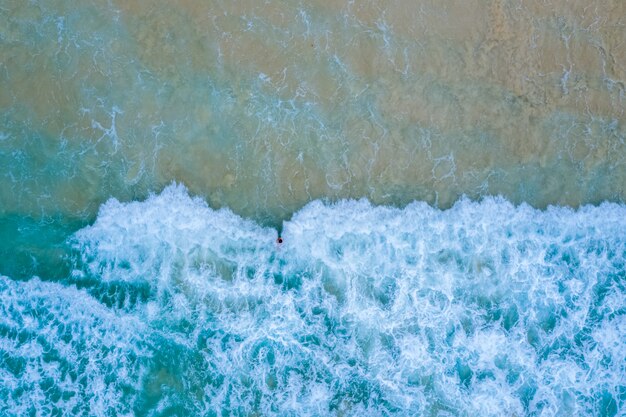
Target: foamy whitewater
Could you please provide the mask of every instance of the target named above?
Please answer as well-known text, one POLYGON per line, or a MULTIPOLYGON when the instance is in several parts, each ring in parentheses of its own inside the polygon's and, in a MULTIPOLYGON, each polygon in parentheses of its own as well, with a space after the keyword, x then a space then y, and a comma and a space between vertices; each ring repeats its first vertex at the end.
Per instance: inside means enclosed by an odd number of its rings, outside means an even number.
POLYGON ((241 218, 226 209, 212 210, 203 199, 191 197, 183 186, 173 185, 141 202, 121 203, 113 198, 101 207, 95 223, 78 231, 69 240, 73 273, 62 281, 0 279, 0 415, 163 416, 167 415, 240 416, 606 416, 625 415, 626 389, 626 206, 607 203, 575 210, 551 207, 542 212, 524 204, 517 207, 498 197, 475 202, 463 199, 444 212, 419 202, 400 208, 375 207, 366 201, 343 200, 333 204, 313 201, 283 224, 283 244, 276 244, 277 231, 241 218))

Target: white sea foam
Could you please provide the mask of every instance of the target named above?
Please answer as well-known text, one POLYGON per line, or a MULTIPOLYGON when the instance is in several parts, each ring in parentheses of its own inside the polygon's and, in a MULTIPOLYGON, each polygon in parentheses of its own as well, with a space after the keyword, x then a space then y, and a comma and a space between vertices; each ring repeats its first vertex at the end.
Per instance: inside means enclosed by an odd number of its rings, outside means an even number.
POLYGON ((144 369, 140 361, 151 356, 142 337, 146 334, 145 327, 136 317, 121 315, 104 307, 83 291, 55 283, 43 282, 36 278, 26 282, 16 282, 0 275, 0 415, 86 415, 103 416, 108 415, 131 416, 133 403, 141 384, 144 369))
MULTIPOLYGON (((68 361, 94 363, 84 375, 96 375, 105 363, 127 349, 137 353, 135 367, 111 367, 113 374, 132 381, 134 400, 152 406, 153 416, 170 409, 185 414, 214 415, 226 410, 234 415, 557 415, 614 415, 623 413, 626 370, 626 205, 606 204, 574 210, 553 207, 543 212, 493 197, 479 203, 463 200, 444 212, 416 202, 402 209, 372 206, 366 201, 312 202, 284 223, 283 244, 276 244, 276 231, 242 219, 227 210, 212 211, 203 200, 191 198, 184 187, 174 185, 143 202, 121 203, 113 199, 102 206, 96 222, 76 233, 71 242, 77 253, 77 266, 71 280, 84 291, 37 281, 18 283, 5 280, 2 296, 5 305, 18 305, 33 292, 68 323, 82 323, 70 333, 112 353, 102 354, 94 348, 73 352, 68 361)), ((98 391, 110 407, 128 411, 130 403, 116 393, 116 385, 101 377, 98 391)), ((4 326, 18 329, 29 316, 11 307, 4 326)), ((6 358, 23 357, 5 346, 15 338, 4 332, 1 340, 6 358)), ((32 335, 51 335, 42 321, 35 322, 32 335)), ((47 371, 34 367, 29 377, 43 378, 47 371)), ((7 393, 20 383, 15 378, 7 393)), ((40 406, 49 398, 42 394, 40 406)))

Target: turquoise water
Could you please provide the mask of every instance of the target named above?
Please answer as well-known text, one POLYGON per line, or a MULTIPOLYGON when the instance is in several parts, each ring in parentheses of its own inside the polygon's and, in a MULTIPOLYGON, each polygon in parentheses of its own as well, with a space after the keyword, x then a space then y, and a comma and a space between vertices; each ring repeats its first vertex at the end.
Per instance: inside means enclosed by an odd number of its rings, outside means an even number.
POLYGON ((0 0, 0 416, 621 416, 626 412, 626 65, 626 3, 620 0, 597 2, 492 0, 347 2, 339 1, 133 1, 39 2, 0 0))
POLYGON ((95 222, 69 237, 72 271, 65 278, 53 281, 37 278, 21 281, 1 277, 2 316, 0 329, 2 414, 11 415, 455 415, 621 415, 625 399, 626 333, 626 208, 622 205, 586 206, 577 211, 557 207, 542 211, 490 198, 476 204, 464 199, 445 212, 416 202, 403 209, 371 206, 367 201, 343 201, 333 205, 313 201, 284 224, 282 245, 275 243, 277 231, 243 219, 228 210, 211 210, 202 199, 190 197, 183 186, 172 186, 143 202, 121 203, 112 199, 102 206, 95 222))

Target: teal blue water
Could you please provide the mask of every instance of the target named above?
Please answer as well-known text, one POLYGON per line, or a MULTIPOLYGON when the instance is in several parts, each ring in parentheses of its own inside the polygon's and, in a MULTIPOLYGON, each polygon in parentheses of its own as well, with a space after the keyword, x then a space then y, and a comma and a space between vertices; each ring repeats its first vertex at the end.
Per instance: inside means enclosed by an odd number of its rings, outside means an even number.
POLYGON ((224 210, 214 211, 201 198, 191 198, 183 186, 172 186, 143 202, 123 203, 111 199, 101 208, 96 221, 68 238, 70 273, 58 279, 33 278, 22 281, 3 276, 0 281, 0 379, 0 412, 5 415, 403 415, 621 415, 625 403, 626 341, 626 206, 613 204, 578 209, 552 208, 542 212, 525 205, 516 207, 501 199, 487 199, 477 204, 464 199, 445 212, 417 202, 402 209, 372 206, 366 201, 343 201, 333 205, 313 201, 283 224, 283 244, 276 243, 277 232, 224 210))
POLYGON ((0 0, 0 416, 620 416, 626 414, 626 43, 626 2, 615 0, 590 3, 559 0, 371 1, 118 1, 88 0, 81 2, 0 0))

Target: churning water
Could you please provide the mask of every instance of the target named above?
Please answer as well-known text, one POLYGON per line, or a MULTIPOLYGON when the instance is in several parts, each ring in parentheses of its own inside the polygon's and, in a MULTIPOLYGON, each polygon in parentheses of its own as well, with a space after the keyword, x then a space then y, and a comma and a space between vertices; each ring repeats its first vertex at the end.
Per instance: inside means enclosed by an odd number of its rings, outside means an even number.
POLYGON ((83 2, 0 0, 0 416, 617 416, 626 413, 626 47, 626 3, 620 0, 592 1, 535 0, 393 1, 116 1, 88 0, 83 2))
POLYGON ((101 209, 94 224, 78 231, 70 238, 75 268, 61 283, 34 278, 22 283, 3 276, 0 337, 3 412, 27 415, 37 409, 44 415, 442 415, 613 415, 623 406, 626 357, 626 283, 626 207, 607 203, 597 207, 586 206, 577 211, 553 207, 543 212, 490 197, 478 204, 463 199, 445 212, 417 202, 402 209, 372 206, 366 201, 342 201, 334 205, 312 202, 284 223, 283 245, 274 243, 278 233, 223 209, 215 211, 199 198, 191 199, 183 186, 172 186, 143 202, 123 203, 111 199, 101 209))

